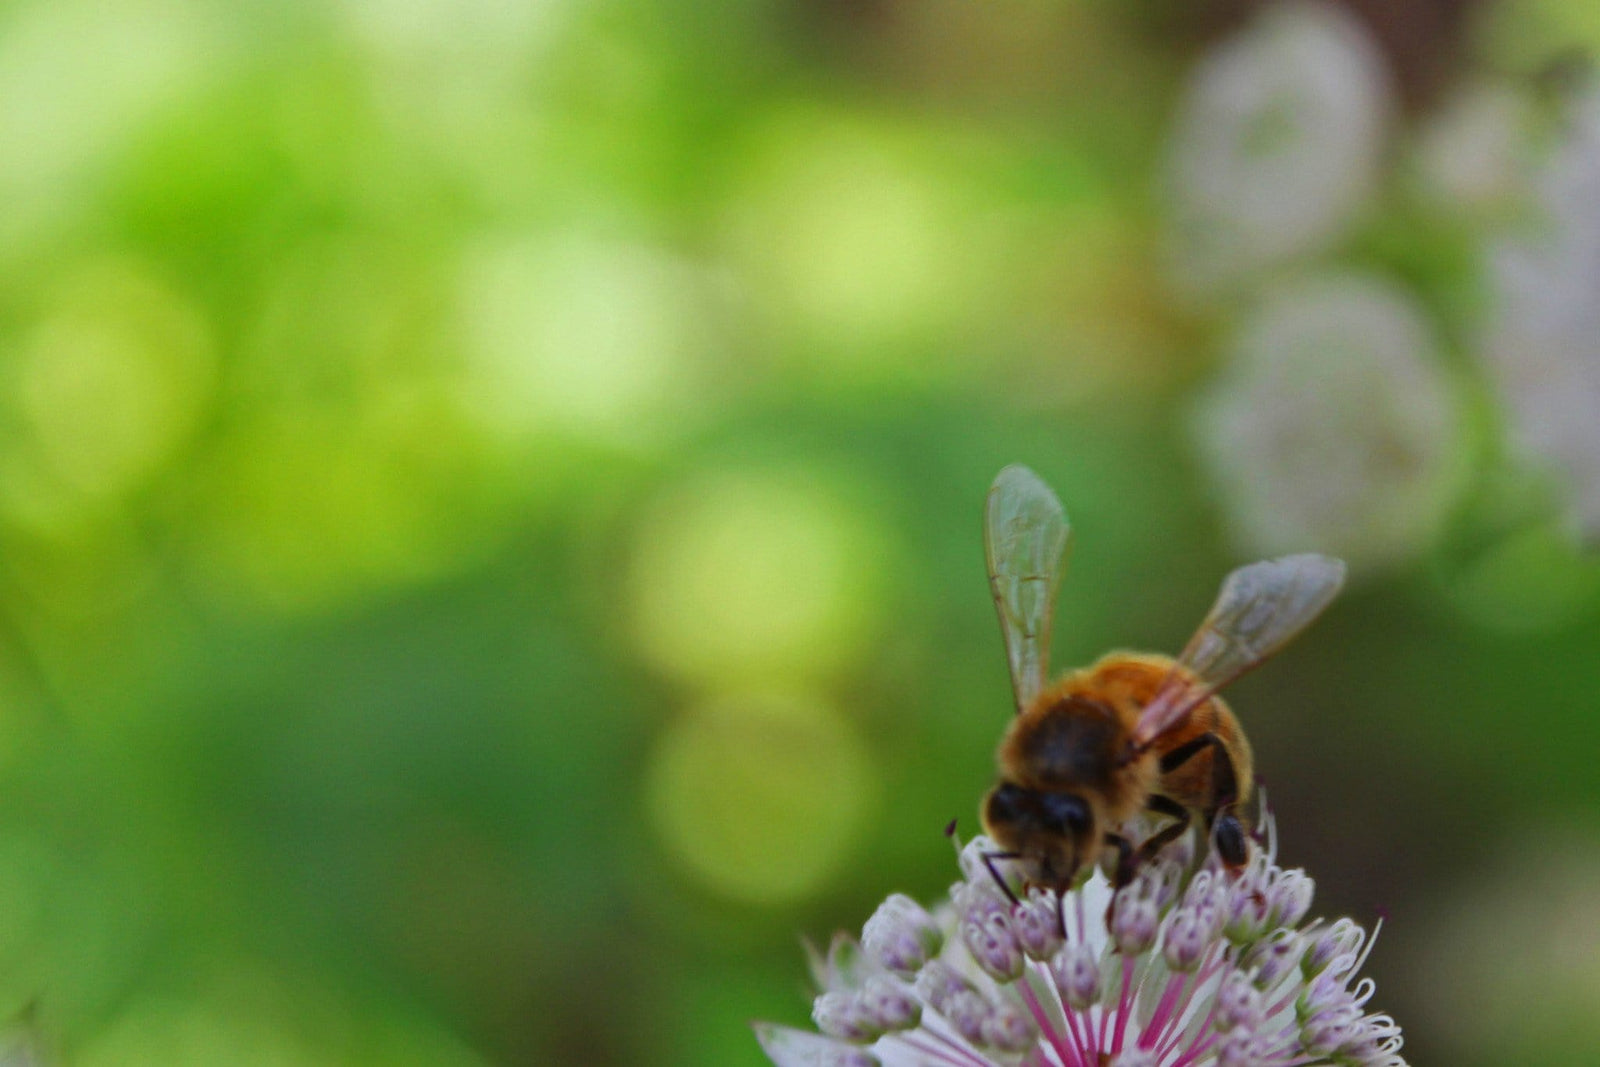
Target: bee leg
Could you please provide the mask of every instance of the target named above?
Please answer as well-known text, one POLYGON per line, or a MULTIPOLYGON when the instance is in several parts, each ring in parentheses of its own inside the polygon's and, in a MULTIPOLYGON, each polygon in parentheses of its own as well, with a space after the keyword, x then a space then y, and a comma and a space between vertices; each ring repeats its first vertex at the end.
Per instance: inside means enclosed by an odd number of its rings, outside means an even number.
POLYGON ((1116 834, 1105 834, 1106 842, 1118 850, 1118 861, 1113 882, 1113 896, 1106 915, 1106 923, 1109 930, 1115 917, 1116 891, 1131 883, 1138 871, 1164 848, 1188 829, 1191 817, 1187 809, 1166 797, 1157 795, 1150 798, 1146 808, 1153 812, 1172 816, 1175 821, 1149 837, 1136 849, 1124 838, 1116 834))
POLYGON ((980 853, 984 863, 994 881, 1013 905, 1020 904, 1019 899, 994 866, 994 860, 1016 859, 1021 854, 1014 852, 996 851, 980 853))
POLYGON ((1237 775, 1231 756, 1225 746, 1212 734, 1203 735, 1211 739, 1213 746, 1213 756, 1212 769, 1214 806, 1212 810, 1213 816, 1217 811, 1230 810, 1239 798, 1237 775))
POLYGON ((1136 853, 1130 842, 1119 834, 1107 832, 1104 836, 1105 844, 1116 849, 1118 856, 1112 880, 1113 889, 1119 889, 1130 881, 1135 868, 1134 860, 1136 853))
POLYGON ((1211 739, 1213 746, 1212 781, 1213 804, 1205 817, 1217 853, 1226 868, 1233 873, 1238 873, 1248 861, 1249 834, 1244 821, 1234 809, 1239 799, 1237 774, 1227 749, 1210 733, 1201 736, 1211 739))
POLYGON ((1173 817, 1174 821, 1152 835, 1141 844, 1133 860, 1134 870, 1150 861, 1166 847, 1188 830, 1192 818, 1188 809, 1164 796, 1154 795, 1147 804, 1148 811, 1173 817))
POLYGON ((1248 833, 1244 822, 1233 809, 1239 798, 1237 773, 1228 750, 1216 735, 1207 732, 1166 753, 1161 760, 1161 772, 1168 773, 1182 765, 1208 747, 1212 750, 1212 803, 1204 813, 1204 821, 1219 857, 1228 870, 1236 872, 1248 861, 1248 833))
POLYGON ((1208 748, 1212 750, 1212 803, 1203 814, 1208 829, 1219 813, 1235 804, 1238 799, 1237 778, 1232 759, 1226 747, 1214 733, 1206 732, 1162 755, 1160 766, 1162 774, 1171 773, 1208 748))
POLYGON ((1112 928, 1116 910, 1117 892, 1131 880, 1134 868, 1133 858, 1136 853, 1130 842, 1119 834, 1109 832, 1104 834, 1104 842, 1117 850, 1118 856, 1113 879, 1113 892, 1105 914, 1105 923, 1108 930, 1112 928))
POLYGON ((1237 870, 1245 865, 1248 859, 1248 835, 1241 820, 1232 811, 1223 811, 1215 820, 1213 828, 1213 839, 1218 853, 1224 864, 1232 870, 1237 870))

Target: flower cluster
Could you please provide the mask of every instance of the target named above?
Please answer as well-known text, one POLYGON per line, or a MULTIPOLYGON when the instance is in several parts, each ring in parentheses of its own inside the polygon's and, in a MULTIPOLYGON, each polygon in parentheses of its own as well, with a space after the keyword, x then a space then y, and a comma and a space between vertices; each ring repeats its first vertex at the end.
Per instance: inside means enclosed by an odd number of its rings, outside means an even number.
POLYGON ((1372 943, 1366 931, 1350 919, 1306 922, 1314 885, 1302 870, 1277 868, 1273 848, 1260 849, 1242 875, 1230 875, 1211 860, 1195 869, 1181 842, 1141 870, 1132 883, 1115 892, 1099 871, 1059 901, 1053 891, 999 885, 982 860, 994 843, 980 836, 960 853, 965 877, 932 914, 904 895, 890 896, 867 921, 859 941, 840 934, 825 955, 814 953, 813 969, 821 990, 812 1012, 820 1034, 758 1022, 761 1045, 777 1067, 912 1067, 1202 1067, 1402 1067, 1400 1029, 1390 1016, 1365 1011, 1376 987, 1370 978, 1356 978, 1372 943))
POLYGON ((1489 243, 1487 257, 1492 322, 1481 351, 1507 408, 1514 441, 1522 451, 1553 468, 1565 483, 1572 515, 1588 541, 1600 540, 1600 370, 1600 311, 1593 296, 1600 279, 1600 123, 1600 85, 1591 85, 1567 103, 1561 139, 1530 183, 1531 212, 1537 223, 1516 228, 1489 243))
POLYGON ((1190 297, 1196 310, 1227 316, 1224 372, 1198 403, 1194 428, 1199 457, 1214 479, 1224 516, 1241 551, 1276 554, 1312 547, 1338 555, 1359 572, 1411 559, 1436 543, 1469 483, 1471 457, 1466 401, 1443 363, 1427 307, 1405 287, 1370 269, 1341 265, 1344 248, 1380 204, 1379 190, 1394 180, 1387 162, 1395 132, 1396 86, 1365 23, 1342 6, 1318 0, 1294 0, 1264 7, 1240 33, 1212 48, 1196 67, 1179 106, 1171 145, 1169 231, 1176 289, 1190 297))

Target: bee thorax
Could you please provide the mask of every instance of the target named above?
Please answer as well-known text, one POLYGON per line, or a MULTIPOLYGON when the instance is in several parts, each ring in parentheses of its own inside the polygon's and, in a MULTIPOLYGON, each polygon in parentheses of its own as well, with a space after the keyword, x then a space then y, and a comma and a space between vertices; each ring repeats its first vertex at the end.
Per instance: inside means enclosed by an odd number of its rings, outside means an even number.
POLYGON ((1115 713, 1101 702, 1074 695, 1041 708, 1018 720, 1002 748, 1002 763, 1014 767, 1025 767, 1034 784, 1043 789, 1068 789, 1076 787, 1103 787, 1115 772, 1122 736, 1115 713))

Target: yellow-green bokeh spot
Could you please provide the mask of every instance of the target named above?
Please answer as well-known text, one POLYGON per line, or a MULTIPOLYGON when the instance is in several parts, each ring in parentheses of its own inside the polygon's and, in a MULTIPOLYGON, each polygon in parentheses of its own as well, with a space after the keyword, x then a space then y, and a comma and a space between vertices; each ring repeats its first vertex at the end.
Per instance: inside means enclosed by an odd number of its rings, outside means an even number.
POLYGON ((462 269, 460 305, 463 357, 462 395, 487 427, 514 441, 539 434, 564 434, 624 446, 644 446, 681 427, 691 409, 696 355, 706 347, 708 333, 693 265, 645 243, 578 232, 548 237, 507 233, 485 238, 469 251, 462 269))
MULTIPOLYGON (((950 161, 955 145, 867 114, 800 108, 786 111, 753 136, 724 221, 724 251, 753 308, 786 336, 811 340, 806 357, 832 377, 856 380, 912 370, 898 356, 900 342, 939 335, 969 320, 991 295, 996 275, 987 217, 965 192, 967 178, 950 161)), ((935 370, 923 354, 913 368, 923 376, 935 370)))
POLYGON ((724 689, 737 680, 806 679, 828 674, 868 649, 879 615, 887 542, 877 522, 819 477, 792 471, 727 470, 704 475, 665 497, 639 527, 631 590, 633 628, 644 655, 664 670, 683 679, 724 689))
POLYGON ((688 713, 670 725, 656 748, 647 778, 645 800, 651 820, 668 851, 705 885, 724 896, 752 903, 773 904, 807 896, 843 866, 876 800, 871 761, 861 738, 839 714, 817 699, 772 693, 726 698, 688 713))
POLYGON ((88 261, 71 272, 47 297, 39 317, 23 335, 0 380, 6 401, 3 417, 10 431, 0 452, 0 507, 11 517, 37 528, 55 529, 82 521, 139 489, 187 442, 210 402, 215 372, 209 328, 196 308, 133 261, 88 261))

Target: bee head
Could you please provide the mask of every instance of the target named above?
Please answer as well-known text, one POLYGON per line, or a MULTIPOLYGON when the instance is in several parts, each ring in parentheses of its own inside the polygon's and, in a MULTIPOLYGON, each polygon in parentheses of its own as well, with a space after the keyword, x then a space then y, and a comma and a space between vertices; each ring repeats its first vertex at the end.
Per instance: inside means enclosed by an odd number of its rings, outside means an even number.
POLYGON ((1058 887, 1070 883, 1083 865, 1096 854, 1095 810, 1081 794, 1069 791, 1039 791, 1002 780, 986 797, 982 809, 983 822, 989 835, 1006 850, 1018 854, 1031 881, 1058 887))

